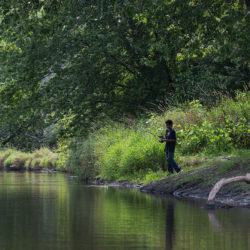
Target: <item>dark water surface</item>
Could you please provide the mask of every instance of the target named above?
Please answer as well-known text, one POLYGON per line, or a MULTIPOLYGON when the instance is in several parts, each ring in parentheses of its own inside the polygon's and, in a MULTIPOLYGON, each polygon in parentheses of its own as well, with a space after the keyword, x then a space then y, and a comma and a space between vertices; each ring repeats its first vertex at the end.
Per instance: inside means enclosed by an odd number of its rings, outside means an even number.
POLYGON ((160 198, 147 195, 135 190, 125 190, 83 185, 62 174, 0 172, 0 250, 60 250, 103 249, 107 250, 116 249, 169 249, 180 250, 185 249, 196 250, 250 250, 250 209, 217 210, 212 213, 200 208, 201 204, 184 201, 178 201, 172 198, 160 198))

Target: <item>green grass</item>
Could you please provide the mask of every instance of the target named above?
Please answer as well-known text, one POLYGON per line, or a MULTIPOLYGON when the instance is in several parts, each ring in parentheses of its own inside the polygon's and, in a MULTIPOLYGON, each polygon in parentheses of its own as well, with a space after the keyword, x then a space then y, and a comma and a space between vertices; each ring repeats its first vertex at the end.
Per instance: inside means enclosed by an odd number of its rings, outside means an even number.
POLYGON ((56 169, 57 167, 57 158, 58 160, 57 154, 53 153, 53 152, 46 148, 42 148, 38 150, 37 150, 32 153, 30 153, 18 151, 14 149, 5 149, 0 151, 0 167, 3 168, 8 169, 15 168, 16 170, 21 169, 26 169, 30 170, 39 169, 56 169))
POLYGON ((13 149, 9 148, 10 149, 5 149, 0 151, 0 168, 4 168, 4 163, 7 158, 12 154, 17 153, 17 151, 13 149))
POLYGON ((242 163, 248 159, 250 158, 249 156, 250 154, 250 150, 234 150, 234 151, 230 153, 232 154, 224 155, 224 158, 228 158, 231 160, 221 161, 221 160, 217 162, 215 158, 214 164, 216 164, 220 167, 218 167, 218 171, 221 173, 231 169, 233 167, 236 165, 236 164, 240 166, 238 168, 244 167, 245 168, 249 168, 249 172, 250 170, 250 166, 243 166, 242 163))
POLYGON ((11 169, 9 168, 14 167, 16 169, 24 169, 25 167, 25 163, 29 158, 30 157, 29 153, 25 153, 17 151, 13 151, 12 153, 8 155, 4 162, 4 167, 7 169, 11 169))
MULTIPOLYGON (((246 168, 246 166, 240 166, 245 160, 249 159, 250 150, 242 149, 240 150, 232 150, 231 152, 227 152, 216 154, 205 154, 189 155, 179 157, 178 163, 182 168, 184 173, 191 173, 204 168, 211 166, 218 165, 218 174, 225 172, 233 168, 237 163, 240 169, 242 167, 246 168), (229 160, 223 160, 227 158, 229 160)), ((168 173, 160 170, 156 172, 149 171, 143 178, 137 180, 137 182, 148 183, 159 180, 168 176, 168 173)), ((198 174, 193 174, 189 176, 183 181, 189 181, 200 178, 198 174)), ((248 166, 249 170, 250 172, 250 166, 248 166)))
POLYGON ((228 152, 220 152, 212 154, 207 154, 203 153, 195 155, 189 156, 182 156, 180 161, 184 161, 182 165, 180 164, 184 169, 185 172, 195 171, 196 170, 207 167, 207 166, 218 165, 220 166, 220 169, 224 169, 222 168, 228 169, 234 165, 238 163, 242 163, 245 160, 250 158, 249 156, 250 154, 250 150, 246 149, 235 149, 228 152), (191 160, 191 163, 194 162, 195 164, 189 164, 189 160, 191 160), (226 160, 226 159, 230 159, 231 160, 226 160))

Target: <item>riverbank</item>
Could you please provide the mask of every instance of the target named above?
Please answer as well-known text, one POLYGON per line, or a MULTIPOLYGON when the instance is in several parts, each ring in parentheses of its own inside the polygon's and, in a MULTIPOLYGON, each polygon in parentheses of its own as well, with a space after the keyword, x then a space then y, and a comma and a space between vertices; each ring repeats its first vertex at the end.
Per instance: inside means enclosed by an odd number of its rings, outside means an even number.
MULTIPOLYGON (((118 182, 112 181, 107 181, 99 179, 95 179, 90 181, 91 184, 111 186, 122 188, 134 188, 138 189, 142 192, 160 195, 172 195, 179 198, 197 199, 206 201, 211 190, 216 182, 223 178, 228 178, 243 175, 250 172, 250 158, 241 158, 243 159, 233 158, 220 158, 211 162, 211 164, 205 167, 194 170, 187 171, 177 175, 168 176, 160 180, 152 182, 148 184, 142 183, 132 183, 128 181, 122 181, 118 182)), ((234 183, 223 186, 219 193, 215 197, 216 207, 243 207, 250 208, 250 185, 244 182, 240 182, 238 183, 234 183)))
POLYGON ((31 153, 29 152, 25 152, 19 151, 13 148, 5 148, 7 149, 0 150, 0 170, 18 171, 22 171, 26 170, 30 171, 55 170, 64 170, 63 168, 59 169, 57 164, 58 158, 57 154, 55 153, 51 150, 47 148, 42 148, 38 149, 31 153))
MULTIPOLYGON (((243 174, 237 166, 233 172, 231 167, 241 161, 249 159, 250 151, 250 134, 248 121, 250 102, 249 92, 243 92, 237 92, 234 98, 228 96, 222 97, 216 102, 214 107, 204 106, 197 100, 166 108, 164 112, 152 113, 147 116, 132 120, 127 118, 120 121, 104 121, 102 127, 93 128, 86 137, 61 138, 53 151, 47 148, 41 148, 31 152, 22 152, 15 149, 5 148, 0 151, 0 169, 13 170, 27 170, 31 171, 45 169, 64 171, 77 176, 83 180, 95 180, 94 182, 140 188, 145 192, 152 192, 173 194, 181 197, 206 198, 213 185, 222 178, 243 174), (175 159, 184 171, 180 176, 169 176, 165 170, 167 166, 166 156, 164 152, 164 143, 159 143, 159 135, 165 135, 165 120, 169 118, 173 120, 177 136, 177 141, 175 159), (223 159, 216 163, 217 158, 223 159)), ((244 195, 239 197, 246 188, 234 191, 227 190, 228 197, 234 200, 239 198, 245 200, 244 195)), ((243 164, 247 170, 249 164, 247 162, 243 164)), ((243 201, 240 205, 245 206, 248 201, 243 201)), ((235 202, 225 201, 230 205, 235 202)))
MULTIPOLYGON (((99 177, 89 179, 88 183, 93 185, 102 185, 123 188, 133 188, 138 189, 142 192, 160 195, 172 195, 179 198, 198 199, 206 201, 209 193, 216 182, 223 178, 228 178, 243 175, 250 172, 250 165, 249 150, 244 151, 237 151, 231 156, 225 155, 221 157, 213 159, 192 159, 192 162, 187 163, 191 158, 186 158, 186 164, 183 168, 183 172, 177 175, 177 174, 168 177, 166 171, 164 178, 148 183, 137 181, 126 180, 114 181, 109 181, 99 177)), ((2 170, 13 171, 26 171, 53 172, 57 171, 70 173, 71 172, 61 168, 56 170, 56 158, 55 156, 53 164, 44 164, 45 160, 42 160, 50 151, 43 149, 32 154, 26 154, 16 151, 11 150, 2 152, 0 159, 0 165, 2 170)), ((215 200, 217 203, 218 207, 246 207, 250 208, 250 185, 243 182, 237 183, 225 185, 217 195, 215 200)))
MULTIPOLYGON (((239 162, 233 162, 233 159, 228 158, 226 159, 220 159, 217 163, 210 166, 190 172, 182 173, 178 175, 170 176, 161 180, 144 185, 140 189, 142 192, 160 194, 170 194, 179 197, 183 198, 200 199, 207 200, 209 192, 210 192, 216 182, 223 178, 228 178, 243 175, 245 175, 250 172, 250 159, 245 159, 239 162)), ((223 186, 219 193, 216 196, 215 201, 227 206, 238 207, 246 207, 250 208, 250 185, 244 182, 240 182, 238 183, 234 183, 223 186)))

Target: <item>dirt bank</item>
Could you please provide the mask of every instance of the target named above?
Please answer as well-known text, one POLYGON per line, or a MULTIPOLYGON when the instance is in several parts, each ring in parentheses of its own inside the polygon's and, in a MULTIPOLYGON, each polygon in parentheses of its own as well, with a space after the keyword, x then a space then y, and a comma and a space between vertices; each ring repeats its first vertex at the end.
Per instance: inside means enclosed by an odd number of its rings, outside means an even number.
MULTIPOLYGON (((231 159, 221 159, 221 163, 217 163, 217 164, 194 171, 190 172, 182 173, 178 175, 173 175, 156 182, 151 183, 147 185, 144 185, 139 189, 143 192, 150 193, 163 194, 170 194, 179 197, 191 198, 196 199, 207 199, 209 193, 216 182, 223 178, 227 178, 241 175, 245 175, 246 173, 250 173, 250 159, 244 160, 240 163, 230 164, 231 159), (229 164, 225 163, 227 160, 229 164)), ((228 206, 239 207, 246 207, 250 208, 250 185, 244 182, 239 182, 237 183, 233 183, 223 186, 216 196, 215 201, 228 206)))

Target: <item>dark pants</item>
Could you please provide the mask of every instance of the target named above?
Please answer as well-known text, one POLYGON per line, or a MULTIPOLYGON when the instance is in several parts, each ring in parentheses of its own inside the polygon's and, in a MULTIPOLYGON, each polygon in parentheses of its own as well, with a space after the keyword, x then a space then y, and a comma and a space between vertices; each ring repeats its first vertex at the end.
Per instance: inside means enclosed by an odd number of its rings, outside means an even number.
POLYGON ((168 170, 171 174, 172 172, 173 174, 174 170, 178 173, 181 169, 180 168, 177 164, 174 159, 174 152, 166 151, 167 158, 168 164, 168 170))

